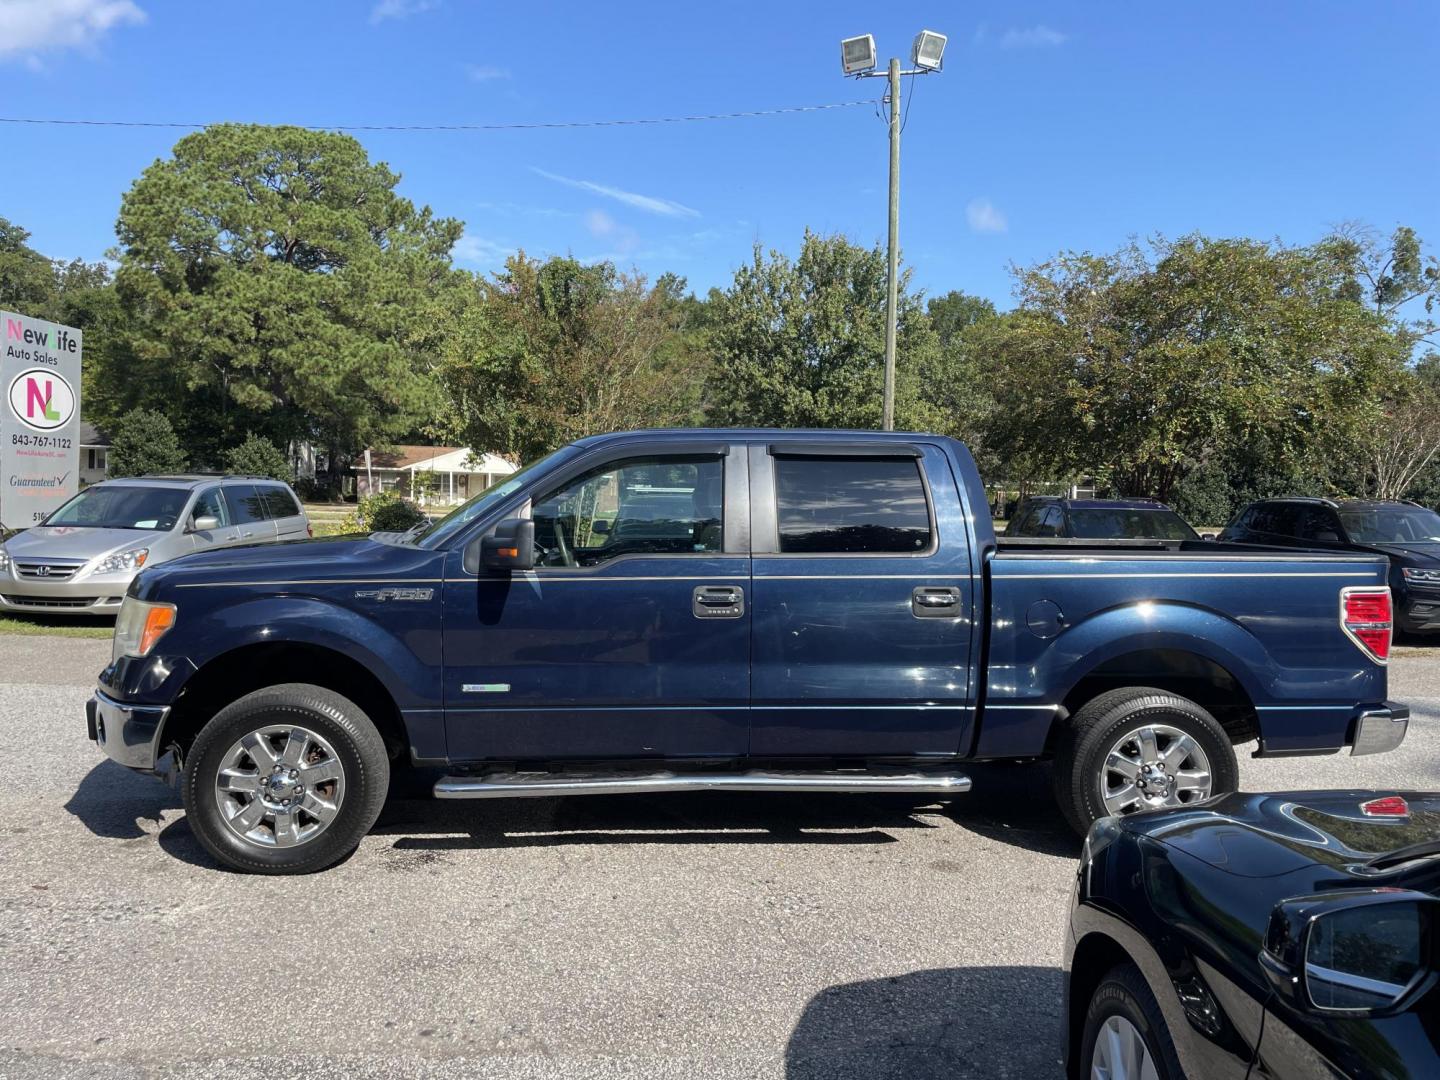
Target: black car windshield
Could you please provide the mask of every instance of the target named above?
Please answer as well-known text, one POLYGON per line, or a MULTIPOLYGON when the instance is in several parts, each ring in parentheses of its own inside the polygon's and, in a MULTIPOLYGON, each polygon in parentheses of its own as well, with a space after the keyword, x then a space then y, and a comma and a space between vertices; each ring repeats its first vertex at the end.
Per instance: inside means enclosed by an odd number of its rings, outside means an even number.
POLYGON ((1069 516, 1072 535, 1077 538, 1096 539, 1142 539, 1195 540, 1199 537, 1190 526, 1172 510, 1155 509, 1090 508, 1069 510, 1069 516))
POLYGON ((190 497, 189 490, 169 487, 149 487, 137 485, 101 485, 85 489, 42 522, 46 526, 169 531, 175 527, 190 497))
POLYGON ((415 534, 412 541, 421 547, 434 548, 518 489, 531 472, 576 452, 573 447, 564 447, 523 467, 493 484, 454 510, 443 518, 415 534))
POLYGON ((1440 514, 1420 507, 1383 507, 1367 509, 1341 509, 1340 514, 1341 520, 1351 541, 1357 543, 1440 543, 1440 514))

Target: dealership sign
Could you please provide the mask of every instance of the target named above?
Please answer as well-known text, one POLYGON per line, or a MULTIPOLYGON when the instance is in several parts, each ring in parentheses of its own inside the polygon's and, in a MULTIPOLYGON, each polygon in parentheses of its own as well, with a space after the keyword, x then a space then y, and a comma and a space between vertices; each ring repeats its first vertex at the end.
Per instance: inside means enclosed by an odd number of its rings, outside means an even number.
POLYGON ((0 387, 4 387, 5 399, 0 408, 0 524, 9 529, 27 528, 46 516, 78 491, 81 363, 82 336, 79 330, 0 310, 0 387))

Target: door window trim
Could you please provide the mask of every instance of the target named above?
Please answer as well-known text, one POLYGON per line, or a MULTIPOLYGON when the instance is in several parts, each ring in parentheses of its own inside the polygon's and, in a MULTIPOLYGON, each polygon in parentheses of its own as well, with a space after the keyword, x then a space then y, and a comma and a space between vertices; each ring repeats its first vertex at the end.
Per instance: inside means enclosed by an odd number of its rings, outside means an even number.
POLYGON ((923 452, 915 446, 885 442, 842 444, 838 453, 827 452, 824 443, 797 443, 790 444, 753 444, 749 446, 752 546, 753 558, 818 559, 895 559, 910 560, 932 558, 940 551, 940 538, 932 491, 923 452), (860 457, 889 458, 913 462, 919 475, 929 522, 930 542, 925 550, 910 552, 782 552, 779 546, 778 513, 778 488, 775 477, 775 461, 777 457, 831 458, 842 460, 860 457))

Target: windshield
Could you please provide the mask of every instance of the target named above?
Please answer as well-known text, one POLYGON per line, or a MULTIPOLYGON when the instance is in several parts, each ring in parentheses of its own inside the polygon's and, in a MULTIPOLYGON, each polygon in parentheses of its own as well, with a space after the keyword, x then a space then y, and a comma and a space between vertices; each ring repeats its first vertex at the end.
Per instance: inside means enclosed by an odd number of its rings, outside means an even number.
POLYGON ((46 519, 42 524, 48 526, 169 531, 175 527, 190 497, 189 490, 166 487, 147 487, 132 485, 98 485, 81 492, 46 519))
POLYGON ((454 510, 443 518, 417 533, 413 539, 416 544, 426 548, 434 548, 518 489, 527 475, 572 449, 566 446, 523 467, 493 484, 454 510))
POLYGON ((1106 508, 1102 509, 1071 509, 1069 513, 1072 535, 1077 538, 1098 539, 1143 539, 1196 540, 1199 536, 1172 510, 1151 510, 1106 508))
POLYGON ((1388 507, 1362 510, 1342 509, 1339 516, 1351 541, 1358 543, 1440 543, 1440 514, 1418 507, 1388 507))

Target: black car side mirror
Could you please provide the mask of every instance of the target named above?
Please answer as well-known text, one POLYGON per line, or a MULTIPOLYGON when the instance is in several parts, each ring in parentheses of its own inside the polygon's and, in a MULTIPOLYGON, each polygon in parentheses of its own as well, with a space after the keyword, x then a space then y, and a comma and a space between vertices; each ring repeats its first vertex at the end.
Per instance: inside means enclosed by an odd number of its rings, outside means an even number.
POLYGON ((532 520, 515 518, 500 522, 491 535, 483 537, 481 541, 481 566, 492 570, 523 571, 532 569, 534 565, 534 524, 532 520))
POLYGON ((1434 981, 1436 938, 1434 931, 1440 924, 1440 901, 1428 894, 1404 889, 1357 889, 1284 901, 1273 909, 1260 957, 1261 967, 1277 993, 1293 1008, 1311 1012, 1357 1014, 1385 1013, 1406 998, 1423 982, 1434 981))

